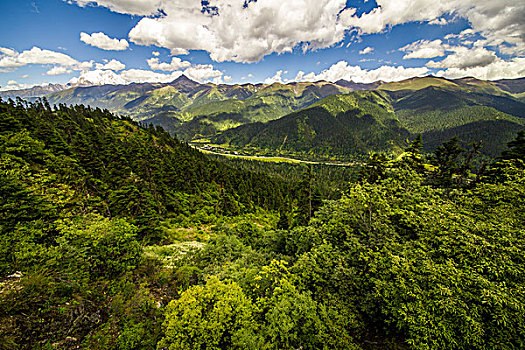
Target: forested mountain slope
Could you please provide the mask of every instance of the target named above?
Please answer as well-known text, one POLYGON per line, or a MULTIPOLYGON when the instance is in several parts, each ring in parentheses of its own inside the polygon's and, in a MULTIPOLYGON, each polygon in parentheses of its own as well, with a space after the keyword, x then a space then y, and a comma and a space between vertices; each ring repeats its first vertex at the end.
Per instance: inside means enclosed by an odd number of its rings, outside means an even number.
POLYGON ((169 84, 149 84, 109 85, 71 88, 49 95, 48 98, 51 104, 61 103, 68 104, 86 104, 94 107, 107 108, 113 112, 131 117, 136 120, 142 120, 162 126, 167 130, 186 139, 212 135, 217 132, 249 122, 262 122, 276 119, 295 110, 305 107, 329 95, 366 88, 367 84, 348 87, 326 82, 282 84, 256 84, 230 85, 200 84, 182 76, 169 84))
POLYGON ((268 149, 279 154, 299 155, 305 157, 358 157, 367 154, 371 151, 394 152, 401 149, 409 134, 401 125, 396 118, 386 95, 376 92, 356 92, 346 95, 335 95, 322 100, 307 108, 266 124, 259 123, 246 125, 224 132, 213 139, 214 143, 222 144, 226 143, 235 147, 260 149, 268 149))
MULTIPOLYGON (((525 132, 521 131, 499 158, 473 170, 471 152, 462 149, 454 138, 426 158, 420 138, 415 138, 398 159, 375 154, 361 166, 356 182, 349 183, 337 199, 321 203, 312 186, 312 172, 307 172, 295 186, 263 175, 241 171, 210 160, 158 129, 144 128, 128 119, 118 118, 102 110, 80 106, 52 108, 44 102, 31 105, 0 102, 0 349, 274 349, 397 349, 450 348, 465 349, 522 348, 525 344, 525 270, 524 266, 525 236, 525 132), (209 235, 169 236, 163 232, 177 230, 185 218, 198 226, 213 225, 209 235), (275 214, 255 208, 258 202, 260 207, 280 210, 278 221, 275 214), (160 228, 158 220, 169 226, 160 228)), ((333 119, 369 102, 377 107, 385 96, 363 92, 362 99, 333 97, 330 105, 319 104, 333 119)), ((392 112, 384 102, 377 116, 377 124, 389 119, 392 112)), ((198 227, 181 227, 189 233, 198 227)))
POLYGON ((406 139, 422 134, 426 151, 431 152, 442 143, 455 136, 459 137, 465 146, 473 142, 482 142, 481 152, 490 157, 500 153, 517 131, 525 127, 525 104, 502 91, 497 94, 486 94, 486 86, 480 90, 477 85, 467 90, 453 82, 435 78, 420 78, 409 81, 383 85, 379 90, 371 92, 355 92, 345 95, 333 95, 305 109, 268 123, 253 123, 223 132, 212 139, 213 143, 221 144, 248 152, 289 155, 310 158, 324 158, 355 159, 373 152, 396 153, 406 145, 406 139))
POLYGON ((484 155, 496 156, 504 149, 506 142, 510 141, 515 133, 525 125, 525 103, 521 102, 513 96, 497 89, 491 84, 479 81, 462 79, 457 82, 456 86, 452 83, 441 86, 432 85, 416 90, 407 90, 387 91, 392 99, 392 105, 399 120, 412 134, 422 133, 426 149, 429 153, 436 147, 453 136, 457 136, 466 144, 482 141, 484 155))
POLYGON ((119 118, 104 110, 81 106, 69 107, 61 105, 56 109, 39 102, 30 106, 21 100, 16 103, 1 102, 0 118, 3 164, 12 185, 23 191, 50 191, 50 202, 69 208, 78 215, 79 211, 93 212, 112 217, 127 217, 142 230, 144 239, 158 240, 159 221, 179 215, 235 215, 260 208, 278 210, 281 206, 289 188, 288 184, 274 180, 265 176, 233 169, 221 163, 211 161, 202 154, 174 138, 159 128, 145 128, 128 118, 119 118))

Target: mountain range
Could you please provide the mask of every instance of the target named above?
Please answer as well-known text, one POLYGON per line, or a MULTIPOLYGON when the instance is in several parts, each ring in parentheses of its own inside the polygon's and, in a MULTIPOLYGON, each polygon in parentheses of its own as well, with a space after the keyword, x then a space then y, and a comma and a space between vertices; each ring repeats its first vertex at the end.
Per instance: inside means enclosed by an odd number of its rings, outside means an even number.
POLYGON ((466 144, 482 140, 486 155, 496 155, 525 123, 525 78, 490 81, 466 78, 452 80, 433 76, 413 78, 398 82, 387 83, 382 81, 366 84, 343 80, 334 83, 325 81, 263 84, 200 84, 183 75, 170 83, 147 83, 123 85, 72 86, 52 85, 19 91, 7 91, 0 94, 4 98, 19 96, 30 99, 45 95, 51 104, 83 104, 106 109, 149 124, 159 125, 186 141, 201 140, 239 149, 308 157, 324 157, 349 158, 375 151, 396 152, 406 145, 406 140, 416 134, 421 133, 428 151, 453 136, 458 136, 466 144))

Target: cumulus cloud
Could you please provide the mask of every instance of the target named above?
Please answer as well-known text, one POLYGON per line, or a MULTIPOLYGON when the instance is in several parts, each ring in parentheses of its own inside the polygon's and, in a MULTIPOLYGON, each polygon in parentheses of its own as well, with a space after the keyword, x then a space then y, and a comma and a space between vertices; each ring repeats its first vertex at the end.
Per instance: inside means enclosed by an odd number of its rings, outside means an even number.
POLYGON ((441 26, 449 24, 448 23, 448 21, 444 18, 437 18, 428 22, 428 24, 433 25, 441 25, 441 26))
POLYGON ((373 49, 375 48, 370 47, 368 47, 364 48, 365 49, 359 51, 359 54, 363 54, 361 55, 370 53, 375 50, 373 49))
MULTIPOLYGON (((16 51, 9 49, 1 51, 4 55, 0 55, 0 67, 7 68, 16 68, 28 65, 29 64, 41 64, 45 65, 50 64, 65 67, 70 70, 82 70, 89 69, 93 66, 93 61, 80 62, 65 54, 49 50, 34 47, 29 50, 26 50, 20 53, 16 51)), ((54 67, 55 71, 51 70, 51 71, 56 72, 60 69, 54 67)))
POLYGON ((155 17, 145 17, 129 32, 131 42, 142 45, 154 45, 171 49, 173 55, 185 53, 189 50, 206 50, 214 61, 254 62, 271 53, 286 53, 301 45, 311 50, 330 47, 344 38, 346 28, 340 23, 339 14, 346 4, 346 0, 297 0, 293 1, 271 0, 244 3, 238 0, 211 0, 207 6, 198 1, 161 1, 160 7, 166 15, 155 17))
MULTIPOLYGON (((199 82, 204 82, 211 79, 216 79, 222 77, 223 72, 214 69, 213 65, 194 65, 184 70, 184 74, 191 79, 195 80, 199 82)), ((219 81, 221 80, 216 80, 219 81)))
POLYGON ((111 38, 105 34, 101 32, 94 33, 90 34, 84 32, 80 32, 80 40, 87 44, 104 50, 108 50, 121 51, 125 50, 129 47, 129 43, 125 39, 121 39, 111 38))
POLYGON ((80 76, 73 78, 67 83, 73 85, 99 85, 110 84, 114 85, 127 84, 127 82, 116 73, 110 70, 101 70, 97 69, 90 71, 85 71, 81 72, 80 76))
POLYGON ((191 66, 191 63, 187 61, 183 61, 179 58, 177 57, 173 57, 170 63, 161 62, 160 63, 158 58, 151 58, 147 60, 147 62, 150 68, 154 70, 169 71, 173 71, 178 70, 182 68, 187 68, 191 66))
POLYGON ((381 80, 389 82, 394 81, 399 81, 417 76, 423 76, 429 72, 428 68, 424 67, 412 68, 406 68, 402 66, 395 67, 393 66, 382 66, 376 69, 369 70, 356 66, 351 66, 345 61, 339 61, 331 66, 331 67, 317 74, 313 73, 305 74, 304 72, 300 71, 294 80, 301 81, 311 81, 324 80, 334 82, 341 79, 362 83, 369 83, 381 80))
POLYGON ((341 13, 342 21, 348 26, 357 28, 362 33, 377 33, 395 25, 416 21, 433 21, 445 14, 452 14, 466 18, 470 23, 474 32, 480 33, 489 40, 492 45, 500 45, 505 42, 516 47, 516 51, 525 47, 525 2, 513 0, 502 0, 498 1, 486 0, 444 0, 440 1, 428 0, 376 0, 378 7, 367 13, 357 16, 355 9, 348 9, 341 13))
POLYGON ((7 56, 14 56, 18 53, 14 50, 9 48, 0 47, 0 53, 1 53, 7 56))
POLYGON ((525 76, 525 57, 518 57, 507 61, 497 58, 487 65, 483 66, 460 68, 454 67, 439 71, 435 75, 452 79, 470 76, 483 80, 511 79, 520 76, 525 76))
POLYGON ((159 8, 161 8, 162 1, 158 0, 65 0, 63 1, 71 2, 75 3, 82 7, 89 5, 96 5, 109 8, 109 9, 114 12, 135 15, 150 15, 158 13, 159 8))
POLYGON ((428 58, 441 57, 445 55, 445 47, 440 39, 432 41, 426 40, 420 40, 400 48, 399 50, 408 53, 402 59, 423 58, 428 58))
POLYGON ((455 52, 449 55, 444 59, 438 62, 430 61, 426 64, 428 67, 435 68, 457 68, 461 70, 478 67, 484 67, 496 61, 497 57, 494 52, 488 50, 483 47, 479 47, 469 48, 460 46, 450 48, 450 50, 455 52))
POLYGON ((174 71, 170 73, 159 73, 151 70, 135 69, 124 70, 118 73, 110 70, 101 69, 97 69, 89 71, 83 71, 79 76, 70 80, 69 84, 90 85, 97 85, 112 84, 114 85, 136 83, 167 83, 172 81, 184 74, 189 78, 199 82, 213 81, 215 83, 222 83, 223 72, 214 69, 212 65, 196 65, 187 68, 183 71, 174 71))
POLYGON ((497 46, 506 54, 522 54, 525 48, 525 3, 514 0, 443 0, 437 2, 433 0, 375 0, 378 6, 369 12, 358 15, 355 8, 346 8, 346 0, 302 0, 288 1, 276 0, 254 1, 226 0, 210 0, 205 2, 190 0, 65 0, 84 6, 89 4, 106 7, 115 12, 144 16, 129 33, 131 41, 141 45, 154 45, 170 49, 173 56, 187 54, 189 50, 205 50, 214 61, 255 62, 272 53, 287 53, 298 47, 311 51, 332 46, 344 39, 345 31, 355 29, 362 34, 377 33, 396 25, 411 22, 426 22, 433 25, 444 25, 448 22, 442 15, 463 17, 469 21, 473 31, 487 38, 488 45, 497 46))
POLYGON ((43 50, 37 47, 33 47, 31 50, 27 50, 20 53, 13 50, 7 54, 4 54, 0 59, 0 67, 11 68, 21 67, 30 64, 57 64, 65 66, 73 66, 78 64, 78 61, 65 54, 48 50, 43 50))
POLYGON ((47 85, 47 83, 33 84, 28 84, 20 83, 14 80, 8 80, 7 85, 3 86, 0 87, 0 91, 20 90, 25 89, 31 88, 35 86, 42 86, 47 85))
POLYGON ((174 56, 183 55, 187 55, 189 54, 189 50, 180 48, 172 48, 170 51, 171 55, 174 56))
POLYGON ((179 71, 168 74, 157 73, 149 70, 135 69, 129 69, 131 70, 126 70, 120 73, 120 77, 126 81, 126 83, 164 83, 171 82, 183 74, 179 71))
POLYGON ((279 83, 283 83, 283 77, 282 79, 283 70, 278 70, 275 74, 274 76, 270 77, 265 79, 264 83, 267 84, 279 83))
POLYGON ((525 47, 525 3, 514 0, 443 0, 437 2, 433 0, 375 0, 378 6, 369 12, 358 15, 355 8, 346 8, 346 0, 300 0, 288 1, 276 0, 254 1, 226 0, 210 0, 205 2, 190 0, 67 0, 84 7, 89 4, 106 7, 115 12, 144 16, 129 33, 130 41, 142 45, 154 45, 170 49, 173 56, 187 54, 189 50, 205 50, 214 61, 255 62, 272 53, 285 53, 299 47, 309 51, 332 46, 344 39, 345 31, 355 29, 361 34, 377 33, 396 25, 411 22, 426 22, 433 25, 445 25, 448 21, 442 16, 465 17, 470 23, 473 31, 487 38, 489 45, 497 46, 509 54, 521 54, 525 47))
POLYGON ((95 67, 96 67, 97 70, 109 70, 118 71, 122 70, 126 68, 125 64, 117 60, 113 59, 104 64, 100 63, 97 63, 95 67))
POLYGON ((160 53, 158 51, 154 51, 153 50, 152 55, 156 57, 160 56, 160 53))
POLYGON ((53 75, 51 76, 65 74, 69 74, 73 71, 64 67, 60 66, 56 66, 46 72, 47 75, 53 75))

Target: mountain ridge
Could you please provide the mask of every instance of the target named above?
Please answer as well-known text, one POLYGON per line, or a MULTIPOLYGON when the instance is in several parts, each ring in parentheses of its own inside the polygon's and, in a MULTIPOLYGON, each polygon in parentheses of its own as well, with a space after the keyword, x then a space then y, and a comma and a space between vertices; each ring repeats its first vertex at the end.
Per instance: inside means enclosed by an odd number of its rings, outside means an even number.
MULTIPOLYGON (((433 76, 416 77, 396 82, 357 83, 350 80, 339 80, 334 83, 326 81, 261 84, 227 84, 199 83, 182 74, 176 79, 167 83, 136 83, 125 85, 76 86, 60 90, 63 86, 53 87, 58 90, 46 94, 50 104, 85 104, 106 109, 142 122, 161 126, 168 131, 186 141, 213 138, 241 126, 255 123, 268 123, 309 107, 330 96, 351 94, 361 91, 375 91, 384 95, 400 122, 405 123, 404 128, 410 133, 422 128, 414 127, 415 122, 425 125, 423 132, 448 134, 443 130, 434 130, 424 118, 435 121, 439 125, 456 128, 460 126, 455 120, 474 122, 478 120, 498 122, 502 115, 510 122, 506 127, 520 125, 512 117, 525 117, 525 78, 485 81, 470 77, 451 79, 433 76), (477 107, 486 107, 479 116, 475 114, 481 110, 477 107), (449 123, 438 118, 451 119, 449 123)), ((490 151, 492 155, 499 146, 490 151)), ((232 138, 230 131, 226 139, 232 138)), ((333 99, 334 103, 341 101, 333 99)))

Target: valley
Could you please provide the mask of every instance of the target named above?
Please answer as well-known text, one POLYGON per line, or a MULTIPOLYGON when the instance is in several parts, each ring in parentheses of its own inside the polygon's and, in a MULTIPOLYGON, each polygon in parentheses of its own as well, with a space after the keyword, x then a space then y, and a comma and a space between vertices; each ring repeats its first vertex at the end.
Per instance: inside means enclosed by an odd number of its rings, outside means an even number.
POLYGON ((509 0, 443 1, 351 0, 27 0, 0 2, 0 116, 0 350, 525 350, 525 1, 509 0))
POLYGON ((525 139, 525 105, 520 98, 524 80, 490 82, 468 79, 451 81, 433 76, 392 83, 357 85, 346 82, 226 86, 196 83, 184 77, 170 84, 113 85, 70 88, 28 100, 0 100, 0 328, 0 347, 21 349, 46 348, 185 349, 194 347, 222 349, 363 349, 436 348, 453 343, 465 350, 475 343, 486 349, 497 343, 516 349, 523 339, 523 287, 525 139), (503 329, 496 323, 503 316, 508 327, 503 329), (283 330, 282 319, 292 328, 283 330))
MULTIPOLYGON (((171 83, 65 87, 56 92, 34 91, 48 99, 50 104, 86 104, 130 117, 142 123, 158 125, 184 141, 193 142, 203 138, 232 151, 253 156, 266 156, 292 158, 308 161, 343 162, 361 161, 369 152, 383 152, 394 155, 406 146, 406 141, 418 134, 422 135, 426 152, 430 152, 443 142, 454 136, 459 137, 465 146, 473 142, 483 142, 482 153, 488 157, 499 154, 517 131, 525 126, 525 101, 521 98, 525 91, 525 79, 488 81, 466 78, 451 80, 430 76, 389 83, 358 84, 342 80, 333 83, 324 81, 288 83, 229 85, 200 84, 182 75, 171 83)), ((4 92, 2 96, 12 96, 4 92)))

